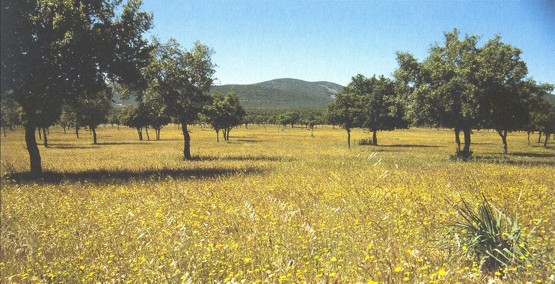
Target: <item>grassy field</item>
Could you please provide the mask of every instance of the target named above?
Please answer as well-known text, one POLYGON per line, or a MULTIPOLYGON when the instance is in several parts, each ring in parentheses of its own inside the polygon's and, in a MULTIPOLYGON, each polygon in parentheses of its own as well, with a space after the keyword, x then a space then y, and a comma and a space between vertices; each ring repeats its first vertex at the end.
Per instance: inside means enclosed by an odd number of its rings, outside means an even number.
MULTIPOLYGON (((447 200, 476 202, 481 192, 498 208, 512 216, 517 208, 525 236, 539 223, 530 243, 531 258, 523 267, 514 267, 498 275, 504 283, 554 283, 555 266, 555 144, 545 148, 535 143, 528 147, 525 133, 509 134, 509 155, 502 155, 501 139, 492 131, 476 131, 473 136, 475 159, 469 162, 451 161, 450 156, 454 151, 453 132, 448 130, 418 129, 378 133, 380 146, 356 146, 346 149, 346 132, 338 128, 318 127, 311 138, 310 131, 300 128, 282 130, 276 126, 240 128, 231 131, 231 141, 216 143, 214 130, 194 126, 191 131, 193 161, 182 161, 182 138, 176 126, 162 129, 162 141, 138 141, 134 129, 102 127, 97 130, 99 144, 94 146, 87 132, 79 139, 57 127, 50 130, 50 148, 40 147, 46 179, 37 183, 27 179, 28 161, 22 130, 10 131, 1 141, 2 180, 1 197, 1 283, 11 282, 208 283, 244 282, 249 283, 400 283, 485 283, 496 274, 479 273, 479 263, 467 257, 451 224, 461 218, 447 200)), ((353 132, 353 140, 368 138, 372 135, 359 130, 353 132)))

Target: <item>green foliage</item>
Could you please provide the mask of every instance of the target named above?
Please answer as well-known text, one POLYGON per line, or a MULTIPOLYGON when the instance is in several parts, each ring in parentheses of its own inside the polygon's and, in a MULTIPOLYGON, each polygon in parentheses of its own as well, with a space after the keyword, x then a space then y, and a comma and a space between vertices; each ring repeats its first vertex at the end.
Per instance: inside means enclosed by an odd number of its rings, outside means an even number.
POLYGON ((158 93, 161 97, 168 114, 177 118, 184 123, 190 123, 194 121, 207 103, 211 100, 207 93, 209 91, 213 81, 214 65, 211 60, 212 52, 208 47, 197 42, 191 51, 184 51, 181 47, 174 39, 170 39, 166 44, 158 44, 153 53, 153 63, 144 71, 150 83, 147 91, 158 93))
POLYGON ((535 99, 528 105, 529 109, 528 110, 529 115, 527 123, 524 128, 528 131, 537 131, 547 133, 555 133, 555 102, 554 96, 548 93, 553 89, 553 85, 547 84, 542 84, 538 85, 532 82, 529 87, 531 92, 535 99))
POLYGON ((152 54, 153 60, 144 73, 148 79, 149 85, 146 91, 156 93, 161 97, 168 114, 177 118, 182 122, 187 124, 193 122, 204 107, 210 101, 210 97, 207 93, 212 85, 215 65, 211 61, 212 52, 208 47, 197 42, 191 51, 183 50, 179 44, 174 39, 170 39, 167 43, 163 44, 158 43, 152 54))
MULTIPOLYGON (((524 237, 516 209, 514 220, 498 209, 487 200, 485 196, 482 196, 482 200, 478 205, 473 206, 463 199, 461 205, 455 207, 457 211, 463 220, 455 222, 453 225, 460 230, 460 235, 463 247, 470 257, 480 262, 482 270, 488 272, 493 272, 497 271, 501 268, 507 269, 514 266, 523 267, 530 258, 530 253, 528 249, 528 244, 533 232, 533 230, 524 237)), ((520 200, 515 203, 518 205, 520 200)))
MULTIPOLYGON (((377 145, 377 141, 376 132, 382 130, 393 130, 397 128, 404 128, 408 127, 408 121, 404 120, 405 112, 401 98, 396 94, 395 85, 393 81, 382 76, 367 78, 360 74, 352 78, 351 84, 344 88, 343 93, 339 94, 334 101, 328 106, 328 118, 331 123, 340 125, 347 130, 348 134, 351 128, 358 127, 369 129, 373 134, 373 145, 377 145)), ((348 137, 348 145, 350 145, 350 140, 348 137)))
POLYGON ((148 126, 150 122, 149 114, 148 110, 143 107, 145 106, 137 106, 129 105, 131 106, 126 106, 120 111, 119 116, 119 121, 124 125, 136 129, 138 133, 139 140, 142 140, 142 129, 148 126))
POLYGON ((190 160, 192 158, 190 152, 190 137, 187 129, 187 125, 192 123, 198 119, 199 115, 210 101, 211 97, 208 94, 214 80, 215 66, 211 59, 213 52, 209 47, 197 41, 190 51, 183 50, 178 43, 174 39, 170 39, 167 43, 163 44, 155 42, 156 48, 151 52, 152 59, 148 67, 143 70, 143 74, 147 81, 147 87, 145 93, 151 93, 159 97, 162 104, 164 113, 177 119, 182 127, 184 142, 184 159, 190 160))
POLYGON ((118 128, 121 123, 121 122, 119 119, 120 114, 121 110, 120 108, 112 108, 109 113, 107 119, 107 123, 111 124, 112 126, 114 125, 118 125, 118 128))
POLYGON ((245 111, 239 102, 239 98, 233 93, 226 94, 228 95, 218 94, 213 95, 212 103, 205 108, 205 114, 207 120, 215 130, 217 134, 217 138, 219 142, 218 134, 220 130, 223 130, 225 140, 229 141, 229 134, 232 128, 241 124, 245 115, 245 111))
POLYGON ((132 0, 122 5, 122 1, 97 0, 87 1, 61 1, 33 0, 27 1, 7 0, 1 2, 2 23, 1 28, 1 93, 12 92, 15 100, 22 108, 26 130, 26 141, 31 163, 31 171, 38 174, 42 171, 41 160, 34 133, 35 127, 47 127, 53 124, 62 113, 62 103, 74 105, 78 98, 88 93, 98 93, 107 91, 109 82, 114 81, 128 85, 136 85, 139 69, 145 65, 149 54, 149 46, 141 35, 151 27, 151 15, 139 10, 142 1, 132 0))
POLYGON ((526 109, 531 97, 531 92, 524 90, 527 86, 525 79, 527 72, 526 64, 520 58, 521 51, 517 48, 501 42, 501 38, 499 36, 489 41, 480 49, 480 53, 478 58, 480 67, 477 76, 479 80, 478 84, 482 92, 482 98, 480 103, 483 110, 482 124, 487 127, 499 130, 504 130, 511 131, 521 129, 526 122, 528 113, 526 109))
POLYGON ((336 125, 339 125, 344 128, 348 131, 351 129, 359 126, 359 120, 362 114, 361 113, 360 103, 358 102, 359 98, 353 94, 346 93, 342 93, 337 95, 335 99, 328 107, 327 114, 329 123, 336 125))
POLYGON ((472 129, 488 128, 495 129, 501 137, 505 153, 507 153, 507 132, 530 128, 531 113, 543 95, 554 88, 547 84, 538 85, 535 81, 527 78, 528 71, 525 62, 520 58, 521 50, 503 42, 500 36, 490 39, 482 47, 476 46, 480 37, 468 35, 461 39, 458 29, 452 31, 445 33, 445 41, 443 45, 435 45, 431 47, 428 57, 420 64, 410 53, 397 53, 398 68, 394 74, 397 81, 397 91, 401 93, 407 103, 407 112, 415 124, 442 127, 455 128, 457 148, 456 156, 466 160, 473 154, 470 149, 472 129), (464 137, 464 148, 461 152, 459 134, 462 130, 464 137))
POLYGON ((0 123, 1 127, 6 128, 13 128, 14 126, 21 125, 22 121, 21 120, 21 109, 15 101, 7 94, 2 94, 0 108, 1 115, 0 118, 0 123))
POLYGON ((107 122, 107 118, 109 114, 112 107, 111 103, 111 99, 107 93, 100 93, 96 94, 93 94, 87 97, 83 96, 79 98, 78 102, 73 108, 77 116, 78 126, 87 126, 93 129, 99 125, 107 122))

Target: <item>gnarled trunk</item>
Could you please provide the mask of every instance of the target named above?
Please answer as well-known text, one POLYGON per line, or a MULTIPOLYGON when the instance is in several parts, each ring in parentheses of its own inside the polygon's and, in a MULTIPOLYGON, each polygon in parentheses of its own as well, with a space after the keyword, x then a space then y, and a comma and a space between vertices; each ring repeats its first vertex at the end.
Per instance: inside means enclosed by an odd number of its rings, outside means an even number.
POLYGON ((137 127, 136 129, 138 134, 139 140, 140 141, 142 141, 143 140, 142 129, 141 127, 137 127))
MULTIPOLYGON (((47 131, 47 128, 42 128, 43 135, 44 139, 44 146, 47 147, 48 147, 47 131)), ((40 131, 39 132, 40 134, 40 131)))
POLYGON ((456 151, 456 155, 460 155, 461 149, 460 132, 460 128, 456 127, 455 128, 455 135, 456 151))
POLYGON ((229 137, 231 129, 231 127, 229 128, 227 128, 225 134, 225 140, 228 141, 229 141, 229 137))
POLYGON ((351 146, 351 130, 350 128, 346 128, 347 134, 347 141, 348 147, 350 150, 351 146))
POLYGON ((464 146, 463 150, 460 155, 464 161, 470 158, 472 154, 470 149, 471 141, 471 129, 469 128, 463 128, 464 142, 464 146))
POLYGON ((161 129, 162 128, 159 127, 155 128, 156 141, 159 141, 160 139, 160 133, 161 129))
POLYGON ((90 127, 90 128, 92 132, 93 138, 93 144, 97 144, 97 140, 96 127, 90 127))
POLYGON ((184 139, 184 152, 183 150, 184 156, 184 160, 190 160, 192 159, 190 149, 190 136, 187 128, 187 124, 185 120, 182 120, 181 125, 183 135, 184 139))
POLYGON ((25 125, 25 136, 26 146, 29 154, 30 160, 30 165, 31 173, 36 176, 40 175, 42 173, 41 158, 39 150, 36 141, 35 130, 36 132, 36 126, 30 122, 25 125))
POLYGON ((500 136, 502 140, 503 146, 503 153, 506 154, 508 153, 507 138, 507 130, 499 130, 498 128, 497 132, 500 136))

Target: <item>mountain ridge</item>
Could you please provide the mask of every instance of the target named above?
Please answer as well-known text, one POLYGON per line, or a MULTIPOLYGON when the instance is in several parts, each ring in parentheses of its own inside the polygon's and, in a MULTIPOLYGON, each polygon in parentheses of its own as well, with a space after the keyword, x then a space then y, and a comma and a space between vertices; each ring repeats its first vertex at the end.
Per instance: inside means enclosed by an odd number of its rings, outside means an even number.
POLYGON ((233 92, 238 96, 241 103, 246 109, 301 109, 322 110, 331 102, 337 93, 341 92, 342 86, 333 82, 323 81, 318 81, 312 82, 291 78, 280 78, 252 84, 227 84, 212 87, 211 94, 233 92))

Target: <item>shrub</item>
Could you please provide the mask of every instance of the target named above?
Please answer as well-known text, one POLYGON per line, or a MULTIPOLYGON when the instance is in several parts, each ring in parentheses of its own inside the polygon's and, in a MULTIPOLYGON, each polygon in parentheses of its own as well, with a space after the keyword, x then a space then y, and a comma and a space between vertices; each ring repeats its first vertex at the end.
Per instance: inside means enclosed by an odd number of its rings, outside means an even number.
POLYGON ((522 267, 530 261, 530 254, 528 250, 528 244, 535 227, 525 238, 522 233, 522 228, 519 223, 517 210, 515 210, 514 220, 498 209, 482 194, 482 201, 474 207, 466 201, 462 199, 462 204, 454 207, 463 219, 452 224, 459 229, 460 233, 462 248, 469 256, 480 263, 482 271, 491 273, 497 271, 501 268, 505 268, 505 272, 510 267, 522 267))

